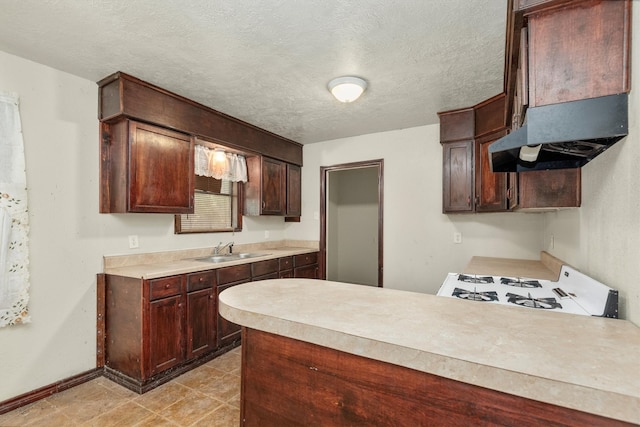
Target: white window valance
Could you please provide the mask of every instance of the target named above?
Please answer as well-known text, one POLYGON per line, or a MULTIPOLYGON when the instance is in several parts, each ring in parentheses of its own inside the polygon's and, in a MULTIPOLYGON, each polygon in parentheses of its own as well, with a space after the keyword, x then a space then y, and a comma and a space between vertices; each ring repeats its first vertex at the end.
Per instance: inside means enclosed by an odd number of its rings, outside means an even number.
POLYGON ((244 156, 225 152, 223 157, 218 159, 217 153, 211 149, 201 145, 195 145, 195 174, 201 176, 212 177, 217 179, 226 180, 233 182, 247 182, 247 168, 244 156))

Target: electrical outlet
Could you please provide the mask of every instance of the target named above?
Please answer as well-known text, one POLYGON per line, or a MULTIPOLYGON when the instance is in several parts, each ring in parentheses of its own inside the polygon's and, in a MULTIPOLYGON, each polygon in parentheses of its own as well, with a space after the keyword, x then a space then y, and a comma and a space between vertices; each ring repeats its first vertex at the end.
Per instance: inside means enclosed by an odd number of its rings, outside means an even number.
POLYGON ((134 249, 139 247, 138 235, 130 235, 129 237, 128 235, 129 244, 129 248, 134 249))
POLYGON ((550 241, 549 243, 550 249, 554 249, 555 242, 555 238, 554 235, 550 235, 550 241))
POLYGON ((268 232, 270 231, 266 230, 264 232, 264 237, 265 239, 269 238, 270 233, 268 232))
POLYGON ((454 232, 453 238, 453 242, 456 244, 461 244, 462 242, 462 234, 459 232, 454 232))

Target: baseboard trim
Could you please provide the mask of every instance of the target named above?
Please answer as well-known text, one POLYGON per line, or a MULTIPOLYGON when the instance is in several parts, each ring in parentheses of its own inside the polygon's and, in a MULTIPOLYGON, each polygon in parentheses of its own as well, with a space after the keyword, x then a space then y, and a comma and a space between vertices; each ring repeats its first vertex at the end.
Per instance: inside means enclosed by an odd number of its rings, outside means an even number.
POLYGON ((40 388, 5 401, 0 402, 0 415, 27 405, 73 387, 94 379, 103 375, 103 368, 96 368, 91 370, 40 388))

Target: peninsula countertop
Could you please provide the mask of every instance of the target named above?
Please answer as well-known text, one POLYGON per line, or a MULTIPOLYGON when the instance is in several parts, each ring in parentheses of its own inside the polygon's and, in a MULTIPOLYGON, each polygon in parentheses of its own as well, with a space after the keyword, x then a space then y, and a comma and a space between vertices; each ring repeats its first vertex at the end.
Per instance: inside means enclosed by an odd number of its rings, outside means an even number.
POLYGON ((551 313, 501 305, 480 305, 472 302, 426 294, 334 282, 305 279, 275 279, 244 284, 223 291, 220 295, 220 312, 226 319, 247 327, 398 365, 526 398, 633 423, 640 422, 640 328, 625 320, 590 317, 561 313, 551 313))

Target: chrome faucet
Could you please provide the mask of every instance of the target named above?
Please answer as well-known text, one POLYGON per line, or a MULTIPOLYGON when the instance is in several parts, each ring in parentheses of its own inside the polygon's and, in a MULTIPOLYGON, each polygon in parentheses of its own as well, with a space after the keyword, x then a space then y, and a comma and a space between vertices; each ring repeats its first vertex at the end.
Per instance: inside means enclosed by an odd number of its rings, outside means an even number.
POLYGON ((220 254, 220 251, 228 247, 229 249, 229 254, 231 254, 234 243, 235 242, 230 242, 224 245, 223 245, 221 241, 215 248, 214 246, 214 255, 216 255, 220 254))

